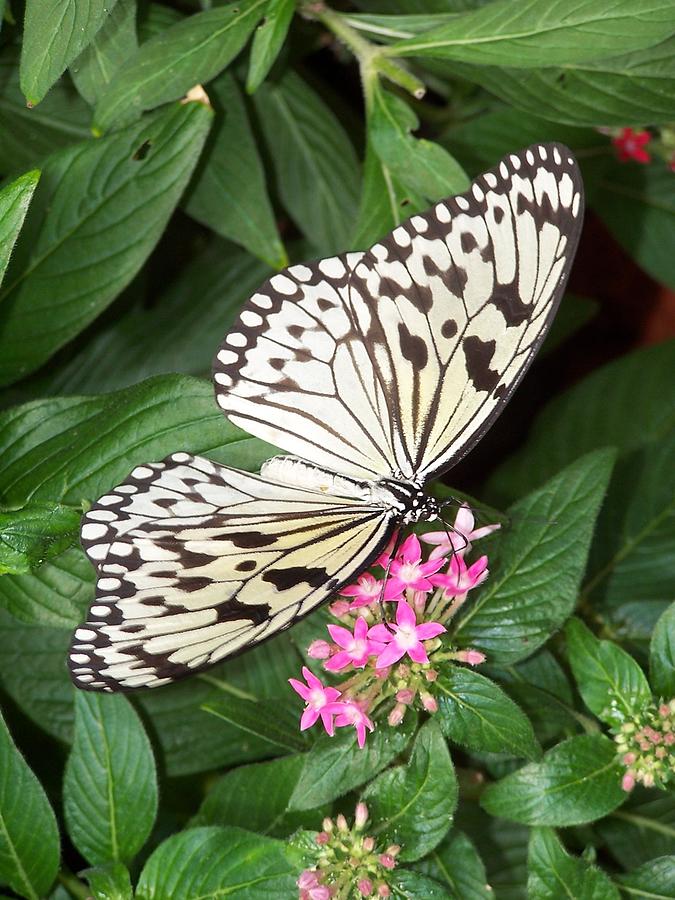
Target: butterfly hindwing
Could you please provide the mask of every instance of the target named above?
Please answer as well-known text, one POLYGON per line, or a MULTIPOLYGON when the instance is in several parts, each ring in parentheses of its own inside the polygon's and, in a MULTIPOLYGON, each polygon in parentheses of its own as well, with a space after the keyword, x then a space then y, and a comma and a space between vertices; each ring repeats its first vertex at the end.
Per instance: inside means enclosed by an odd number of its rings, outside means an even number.
POLYGON ((354 500, 278 484, 198 458, 178 454, 163 463, 139 468, 130 480, 105 496, 124 497, 123 503, 99 502, 97 508, 118 511, 119 520, 87 519, 82 533, 92 524, 106 524, 107 532, 88 548, 98 547, 96 597, 85 623, 75 631, 70 654, 70 670, 78 687, 96 690, 121 690, 166 684, 262 641, 302 617, 351 579, 354 572, 368 565, 386 544, 392 529, 393 511, 354 500))
POLYGON ((545 335, 563 292, 580 232, 583 208, 582 185, 577 165, 564 146, 547 143, 506 157, 496 168, 476 179, 468 192, 438 203, 425 214, 413 216, 365 253, 355 253, 290 268, 268 280, 250 300, 232 331, 227 335, 213 364, 217 401, 230 418, 250 432, 308 460, 355 477, 399 476, 424 480, 448 468, 474 445, 508 400, 545 335))

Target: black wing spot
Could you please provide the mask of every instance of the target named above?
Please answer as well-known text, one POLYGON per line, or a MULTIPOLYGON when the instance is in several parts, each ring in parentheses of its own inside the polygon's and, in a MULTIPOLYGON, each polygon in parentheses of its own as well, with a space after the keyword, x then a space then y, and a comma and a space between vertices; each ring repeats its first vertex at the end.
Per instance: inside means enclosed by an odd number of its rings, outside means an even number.
POLYGON ((253 560, 245 560, 235 565, 235 570, 241 572, 248 572, 253 571, 256 567, 256 562, 253 560))
POLYGON ((498 383, 500 375, 497 371, 490 369, 490 363, 494 355, 496 344, 495 340, 483 341, 476 336, 468 336, 462 343, 465 355, 469 377, 477 390, 489 392, 493 390, 498 383))
POLYGON ((444 338, 451 338, 457 334, 458 328, 456 321, 449 319, 443 323, 441 329, 441 333, 444 338))
POLYGON ((476 249, 478 245, 475 236, 470 232, 463 232, 460 239, 461 241, 461 248, 464 253, 469 253, 476 249))
POLYGON ((297 566, 284 568, 270 569, 262 575, 262 580, 273 584, 279 592, 283 592, 306 582, 310 587, 317 588, 326 584, 327 569, 320 567, 311 567, 297 566))
POLYGON ((428 351, 425 341, 420 337, 416 335, 412 335, 404 323, 399 323, 398 328, 401 351, 405 359, 412 363, 418 369, 422 369, 427 365, 428 359, 428 351))

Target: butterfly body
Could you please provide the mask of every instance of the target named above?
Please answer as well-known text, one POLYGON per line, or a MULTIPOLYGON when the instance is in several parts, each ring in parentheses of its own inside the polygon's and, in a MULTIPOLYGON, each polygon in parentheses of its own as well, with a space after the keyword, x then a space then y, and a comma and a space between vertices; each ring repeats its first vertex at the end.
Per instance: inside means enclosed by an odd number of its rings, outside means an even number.
POLYGON ((507 156, 462 195, 439 202, 424 214, 413 216, 368 250, 294 266, 272 276, 250 299, 216 354, 213 374, 217 403, 234 424, 282 449, 288 455, 271 458, 256 476, 183 453, 135 468, 126 481, 99 499, 83 519, 82 544, 97 571, 97 595, 84 625, 75 631, 70 658, 71 675, 80 688, 109 691, 159 686, 211 665, 283 630, 346 585, 377 558, 400 526, 438 517, 439 505, 424 489, 470 450, 504 407, 542 342, 562 295, 581 228, 583 197, 580 173, 567 147, 546 143, 507 156))

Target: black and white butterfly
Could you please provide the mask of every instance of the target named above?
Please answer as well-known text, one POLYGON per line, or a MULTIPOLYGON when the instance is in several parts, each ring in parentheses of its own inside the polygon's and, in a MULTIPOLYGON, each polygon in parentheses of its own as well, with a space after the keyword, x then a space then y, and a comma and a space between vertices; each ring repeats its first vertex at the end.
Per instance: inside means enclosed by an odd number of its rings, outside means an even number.
POLYGON ((478 177, 464 194, 439 202, 423 215, 414 215, 371 248, 289 268, 271 277, 250 299, 216 355, 213 374, 217 402, 233 423, 291 454, 270 459, 256 476, 183 453, 134 469, 126 481, 98 500, 82 521, 82 544, 97 571, 96 596, 85 623, 75 631, 69 657, 72 678, 79 688, 109 691, 164 685, 262 641, 310 612, 373 563, 400 525, 438 516, 437 503, 423 492, 426 484, 452 466, 473 447, 504 407, 545 336, 565 286, 582 225, 583 195, 579 170, 568 148, 545 143, 505 157, 494 169, 478 177))

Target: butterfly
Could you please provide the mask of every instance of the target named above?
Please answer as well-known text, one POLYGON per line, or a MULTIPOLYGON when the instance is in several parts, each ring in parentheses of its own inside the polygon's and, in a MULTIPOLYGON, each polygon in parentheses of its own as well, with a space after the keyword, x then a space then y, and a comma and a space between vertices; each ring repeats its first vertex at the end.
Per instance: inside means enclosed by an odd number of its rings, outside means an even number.
POLYGON ((465 193, 442 201, 404 222, 368 250, 291 266, 269 278, 249 300, 217 352, 212 373, 217 403, 234 424, 284 450, 251 475, 183 452, 135 468, 125 482, 101 497, 83 517, 81 544, 97 571, 96 595, 84 624, 75 630, 69 656, 70 675, 80 689, 112 691, 161 686, 220 661, 285 629, 346 585, 377 559, 402 525, 438 517, 439 507, 424 487, 462 458, 491 426, 526 371, 549 328, 565 286, 581 230, 584 194, 579 169, 569 150, 561 144, 539 144, 505 157, 497 166, 476 179, 465 193))

